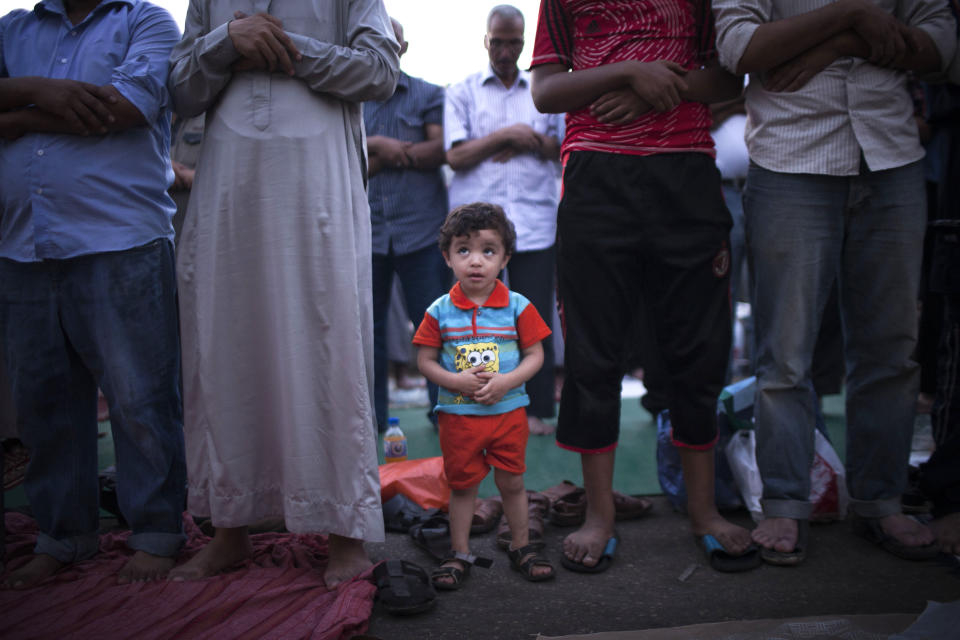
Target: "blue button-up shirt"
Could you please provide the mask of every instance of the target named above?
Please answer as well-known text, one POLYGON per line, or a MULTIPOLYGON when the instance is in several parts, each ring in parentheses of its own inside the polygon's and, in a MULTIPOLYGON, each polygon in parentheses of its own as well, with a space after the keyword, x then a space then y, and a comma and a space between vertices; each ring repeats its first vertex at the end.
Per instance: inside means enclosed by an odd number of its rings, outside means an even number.
POLYGON ((61 0, 42 0, 32 11, 16 10, 0 19, 0 77, 38 76, 83 81, 98 85, 111 84, 143 114, 147 124, 116 133, 84 136, 65 134, 29 133, 14 141, 0 141, 0 257, 26 262, 129 249, 163 237, 172 239, 174 204, 166 191, 174 179, 169 158, 169 98, 166 87, 170 51, 179 39, 179 29, 167 11, 139 0, 105 0, 79 24, 71 25, 61 0))
MULTIPOLYGON (((404 255, 436 244, 439 230, 448 211, 446 188, 440 168, 426 170, 385 167, 369 180, 368 194, 371 212, 373 253, 380 255, 393 254, 404 255)), ((363 110, 367 136, 380 135, 404 141, 418 143, 426 140, 425 125, 430 124, 442 125, 443 117, 444 90, 440 87, 401 72, 395 93, 389 100, 382 102, 372 101, 364 103, 363 110)))

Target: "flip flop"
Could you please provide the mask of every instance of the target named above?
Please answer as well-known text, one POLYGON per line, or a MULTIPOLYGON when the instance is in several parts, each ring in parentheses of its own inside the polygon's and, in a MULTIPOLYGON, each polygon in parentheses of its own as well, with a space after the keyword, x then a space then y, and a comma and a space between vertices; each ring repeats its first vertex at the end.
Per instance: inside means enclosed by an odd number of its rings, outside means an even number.
POLYGON ((758 567, 761 563, 760 549, 755 545, 751 545, 746 551, 739 555, 730 554, 713 535, 707 534, 697 538, 697 543, 704 551, 712 568, 718 571, 731 573, 747 571, 758 567))
POLYGON ((615 553, 618 542, 618 538, 615 533, 607 542, 600 558, 595 565, 590 566, 569 559, 565 555, 561 556, 561 563, 563 567, 573 572, 584 573, 599 573, 605 571, 611 566, 615 553))
POLYGON ((940 552, 939 546, 936 542, 920 546, 913 546, 907 545, 887 534, 882 529, 879 518, 869 518, 853 514, 851 518, 851 523, 854 533, 872 542, 892 554, 903 559, 920 561, 936 558, 940 552))
POLYGON ((806 558, 807 541, 809 530, 809 521, 805 519, 797 520, 798 526, 798 537, 793 551, 784 552, 764 547, 760 547, 760 558, 766 563, 778 566, 796 566, 802 563, 806 558))
POLYGON ((427 611, 435 605, 436 593, 429 576, 423 568, 411 562, 393 559, 384 561, 373 569, 373 576, 377 589, 376 597, 387 612, 393 615, 411 615, 427 611))

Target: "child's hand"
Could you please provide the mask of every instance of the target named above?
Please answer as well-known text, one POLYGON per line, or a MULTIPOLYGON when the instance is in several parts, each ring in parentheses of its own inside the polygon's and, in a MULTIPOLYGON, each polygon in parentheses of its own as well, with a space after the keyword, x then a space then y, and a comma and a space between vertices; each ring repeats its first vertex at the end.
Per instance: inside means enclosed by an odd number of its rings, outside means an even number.
POLYGON ((666 60, 659 60, 651 63, 635 62, 632 68, 630 86, 642 99, 653 107, 656 111, 663 112, 673 109, 682 102, 681 93, 687 91, 687 85, 683 77, 687 71, 678 63, 666 60))
POLYGON ((480 373, 485 371, 485 365, 479 365, 475 367, 461 371, 457 375, 457 384, 456 391, 467 397, 474 399, 476 395, 483 387, 486 383, 486 380, 480 377, 480 373))
POLYGON ((483 387, 472 397, 476 402, 486 405, 493 405, 500 401, 503 397, 510 389, 511 385, 501 374, 491 372, 483 371, 475 375, 484 382, 483 387))

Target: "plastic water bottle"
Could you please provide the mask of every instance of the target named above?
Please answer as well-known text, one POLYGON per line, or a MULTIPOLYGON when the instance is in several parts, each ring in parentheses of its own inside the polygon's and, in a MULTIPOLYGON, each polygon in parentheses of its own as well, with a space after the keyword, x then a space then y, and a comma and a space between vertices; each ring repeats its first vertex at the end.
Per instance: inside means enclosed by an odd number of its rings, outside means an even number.
POLYGON ((388 428, 384 434, 383 445, 384 458, 386 463, 405 461, 407 458, 407 440, 405 435, 399 425, 399 419, 395 417, 388 418, 388 428))

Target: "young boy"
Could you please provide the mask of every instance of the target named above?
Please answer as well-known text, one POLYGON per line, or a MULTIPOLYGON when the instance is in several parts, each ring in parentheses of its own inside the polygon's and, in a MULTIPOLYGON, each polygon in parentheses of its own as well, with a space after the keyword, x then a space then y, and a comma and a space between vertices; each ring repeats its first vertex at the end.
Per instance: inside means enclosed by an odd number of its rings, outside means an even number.
POLYGON ((692 530, 716 569, 741 570, 755 567, 760 560, 747 531, 722 518, 714 505, 714 446, 716 442, 716 398, 723 385, 730 339, 728 235, 732 220, 722 200, 720 176, 714 164, 708 102, 737 97, 741 81, 716 66, 709 1, 615 2, 600 0, 542 0, 532 63, 532 98, 540 111, 567 112, 563 153, 563 196, 558 212, 558 281, 565 331, 565 379, 558 421, 558 445, 581 454, 588 509, 584 525, 565 539, 563 565, 573 571, 598 572, 610 566, 616 546, 612 485, 615 449, 619 432, 620 387, 636 312, 645 308, 663 371, 675 442, 680 451, 692 530))
POLYGON ((532 582, 553 578, 554 567, 529 544, 527 495, 524 487, 525 451, 529 430, 524 407, 530 402, 523 386, 543 365, 543 341, 551 332, 533 306, 524 296, 508 290, 498 278, 515 250, 516 232, 500 206, 475 202, 452 210, 441 229, 439 243, 442 254, 457 280, 450 292, 430 304, 414 337, 421 374, 440 387, 436 412, 445 472, 451 489, 449 512, 452 553, 431 576, 437 589, 460 589, 472 565, 489 566, 490 561, 470 554, 468 538, 479 484, 492 466, 513 540, 508 552, 512 567, 532 582))

